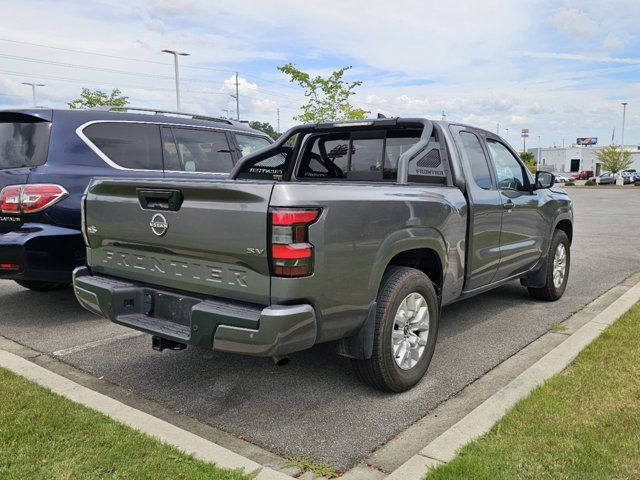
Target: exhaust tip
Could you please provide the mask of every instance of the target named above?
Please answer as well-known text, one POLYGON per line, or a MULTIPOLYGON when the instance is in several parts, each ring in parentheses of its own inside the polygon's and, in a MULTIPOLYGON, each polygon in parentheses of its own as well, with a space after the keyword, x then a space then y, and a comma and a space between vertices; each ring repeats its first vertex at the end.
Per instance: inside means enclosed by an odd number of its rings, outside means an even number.
POLYGON ((279 357, 281 356, 273 356, 272 359, 275 365, 280 366, 288 365, 287 364, 291 361, 289 357, 285 356, 279 357))

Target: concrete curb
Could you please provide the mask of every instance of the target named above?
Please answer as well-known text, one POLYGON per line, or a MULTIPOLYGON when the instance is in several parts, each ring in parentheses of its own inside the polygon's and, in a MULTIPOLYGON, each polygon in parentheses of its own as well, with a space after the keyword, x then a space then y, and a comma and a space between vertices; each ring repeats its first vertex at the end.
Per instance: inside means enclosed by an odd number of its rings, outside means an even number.
POLYGON ((12 353, 0 349, 0 366, 28 379, 62 396, 106 415, 117 421, 156 438, 200 459, 228 469, 242 469, 249 473, 259 471, 256 480, 293 480, 290 476, 259 464, 212 442, 141 411, 128 406, 103 394, 94 391, 12 353))
POLYGON ((430 469, 454 459, 459 449, 485 433, 520 400, 529 395, 532 390, 548 379, 564 370, 584 348, 601 335, 602 331, 612 324, 629 310, 636 302, 640 301, 640 281, 615 301, 556 347, 442 434, 388 476, 386 480, 420 480, 430 469))

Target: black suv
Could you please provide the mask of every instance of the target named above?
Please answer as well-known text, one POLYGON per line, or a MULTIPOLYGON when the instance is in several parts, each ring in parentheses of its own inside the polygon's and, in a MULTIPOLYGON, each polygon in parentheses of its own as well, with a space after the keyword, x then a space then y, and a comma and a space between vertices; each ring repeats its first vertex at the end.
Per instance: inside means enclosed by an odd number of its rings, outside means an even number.
POLYGON ((71 280, 71 271, 85 262, 85 249, 81 231, 81 199, 90 179, 97 176, 160 178, 220 178, 225 176, 243 155, 269 145, 273 141, 263 133, 252 129, 245 123, 228 120, 174 112, 129 108, 114 110, 67 110, 33 109, 0 111, 0 279, 13 279, 21 285, 34 290, 48 290, 68 284, 71 280))

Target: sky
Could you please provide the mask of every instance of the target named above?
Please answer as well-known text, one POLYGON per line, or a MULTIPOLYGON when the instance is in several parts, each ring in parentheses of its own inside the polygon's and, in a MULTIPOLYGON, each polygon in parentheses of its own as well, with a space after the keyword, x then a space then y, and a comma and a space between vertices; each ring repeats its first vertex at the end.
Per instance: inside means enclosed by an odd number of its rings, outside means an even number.
POLYGON ((235 115, 235 71, 239 74, 241 119, 267 121, 276 127, 279 108, 281 131, 293 125, 305 95, 275 67, 290 62, 313 75, 326 75, 341 67, 352 66, 345 78, 364 82, 351 102, 374 115, 443 117, 498 132, 521 149, 520 129, 529 128, 528 147, 570 144, 578 137, 598 137, 600 144, 610 144, 614 127, 616 144, 622 132, 622 102, 628 102, 624 143, 640 144, 640 0, 409 1, 295 1, 183 0, 75 1, 3 0, 0 22, 0 109, 31 106, 31 88, 21 82, 39 82, 37 105, 62 108, 85 88, 108 90, 119 87, 135 107, 176 109, 173 61, 162 49, 174 49, 191 54, 180 58, 182 111, 220 116, 235 115))

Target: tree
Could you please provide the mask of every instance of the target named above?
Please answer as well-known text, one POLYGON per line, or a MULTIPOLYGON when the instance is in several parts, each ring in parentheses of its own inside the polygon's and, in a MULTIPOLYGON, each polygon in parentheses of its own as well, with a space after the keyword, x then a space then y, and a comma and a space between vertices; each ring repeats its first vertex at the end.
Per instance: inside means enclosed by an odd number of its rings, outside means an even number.
POLYGON ((114 88, 110 94, 108 94, 99 90, 91 90, 87 88, 83 88, 80 97, 68 103, 69 109, 88 109, 100 106, 125 107, 129 102, 129 97, 122 95, 122 92, 118 88, 114 88))
POLYGON ((605 147, 597 153, 597 158, 601 165, 603 170, 612 172, 614 175, 623 170, 627 169, 632 165, 633 161, 631 158, 631 152, 624 150, 614 144, 609 146, 605 147))
POLYGON ((251 121, 250 120, 249 125, 252 128, 263 132, 270 136, 272 139, 276 140, 280 135, 269 122, 251 121))
POLYGON ((355 94, 355 89, 361 85, 362 81, 346 82, 343 78, 344 73, 352 66, 343 67, 336 71, 326 78, 319 75, 313 78, 307 73, 296 68, 291 62, 285 65, 276 68, 290 78, 290 82, 296 83, 304 89, 307 103, 301 106, 302 114, 293 119, 306 123, 319 123, 337 120, 358 119, 364 118, 368 111, 352 106, 348 99, 355 94))
POLYGON ((520 157, 524 162, 531 172, 534 173, 536 172, 536 158, 534 154, 530 152, 520 152, 520 157))

